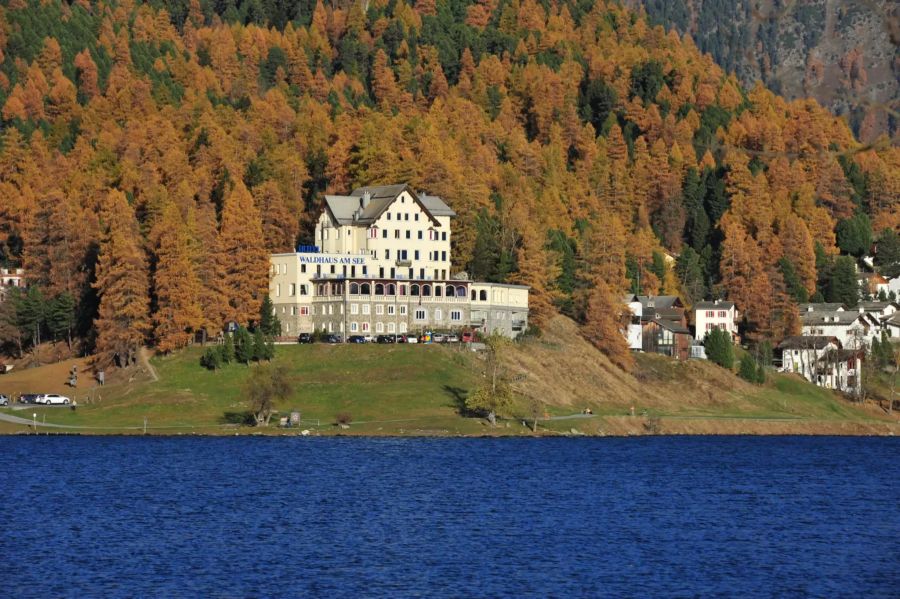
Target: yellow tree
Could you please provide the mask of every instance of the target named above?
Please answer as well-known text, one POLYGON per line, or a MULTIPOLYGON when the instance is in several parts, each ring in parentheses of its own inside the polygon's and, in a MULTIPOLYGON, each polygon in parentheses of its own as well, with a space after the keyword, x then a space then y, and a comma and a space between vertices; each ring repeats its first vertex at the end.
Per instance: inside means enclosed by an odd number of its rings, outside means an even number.
POLYGON ((97 334, 95 353, 95 364, 105 366, 115 363, 121 366, 128 366, 136 361, 136 355, 150 329, 149 308, 149 289, 146 258, 139 244, 139 236, 133 211, 122 192, 113 189, 108 194, 102 213, 103 234, 101 238, 94 286, 100 299, 99 314, 94 324, 97 334))
POLYGON ((166 353, 186 346, 191 340, 194 332, 202 327, 203 317, 199 300, 199 284, 191 254, 191 237, 187 225, 182 218, 177 205, 172 201, 165 201, 150 237, 155 240, 154 250, 156 263, 153 278, 154 291, 156 300, 156 311, 153 318, 156 345, 159 352, 166 353))
POLYGON ((222 213, 218 252, 215 259, 222 265, 225 291, 228 299, 227 318, 246 325, 258 318, 261 302, 268 289, 268 255, 265 245, 260 215, 249 192, 241 181, 237 181, 225 199, 222 213))

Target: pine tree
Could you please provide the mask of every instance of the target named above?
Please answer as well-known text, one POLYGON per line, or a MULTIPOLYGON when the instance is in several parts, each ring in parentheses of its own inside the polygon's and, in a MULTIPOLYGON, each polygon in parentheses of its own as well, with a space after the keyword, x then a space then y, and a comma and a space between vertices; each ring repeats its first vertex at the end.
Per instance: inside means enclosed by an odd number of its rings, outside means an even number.
POLYGON ((238 181, 225 199, 222 214, 218 253, 215 258, 221 266, 224 276, 223 286, 228 298, 227 319, 246 325, 258 318, 260 306, 263 298, 268 294, 268 275, 269 261, 263 238, 260 215, 255 206, 251 196, 242 182, 238 181))
POLYGON ((65 339, 70 350, 72 346, 72 334, 75 323, 75 300, 69 293, 64 292, 52 298, 48 304, 46 317, 47 327, 51 334, 56 339, 65 339))
POLYGON ((95 361, 98 365, 110 365, 118 358, 118 365, 127 365, 134 358, 150 329, 149 308, 149 288, 146 258, 138 243, 139 239, 134 213, 123 193, 117 190, 110 190, 102 211, 103 234, 101 239, 94 286, 100 298, 99 314, 95 322, 97 334, 95 361))
POLYGON ((704 343, 707 359, 729 370, 732 368, 734 359, 734 351, 731 336, 728 332, 720 329, 714 329, 707 334, 705 338, 704 343))
POLYGON ((273 303, 267 294, 262 301, 260 312, 259 323, 258 329, 262 330, 263 334, 269 337, 277 337, 281 335, 281 324, 278 318, 275 314, 275 308, 273 303))
POLYGON ((738 375, 746 381, 753 383, 757 383, 757 365, 753 357, 748 353, 744 353, 740 361, 739 370, 738 375))
POLYGON ((860 290, 856 275, 855 265, 853 259, 848 256, 840 256, 834 261, 834 265, 828 282, 826 298, 828 302, 842 303, 849 308, 855 308, 860 298, 860 290))
POLYGON ((875 263, 882 275, 889 278, 893 278, 900 277, 900 234, 890 229, 885 229, 879 237, 877 244, 877 251, 875 257, 875 263))
POLYGON ((238 363, 249 364, 254 358, 254 342, 253 338, 245 328, 239 327, 234 334, 234 342, 235 358, 238 363))
POLYGON ((156 310, 154 316, 154 335, 158 352, 166 353, 184 347, 192 340, 193 332, 201 328, 203 320, 199 299, 199 282, 195 272, 191 254, 191 239, 177 206, 171 201, 167 201, 151 235, 157 241, 154 249, 156 261, 153 279, 156 310))

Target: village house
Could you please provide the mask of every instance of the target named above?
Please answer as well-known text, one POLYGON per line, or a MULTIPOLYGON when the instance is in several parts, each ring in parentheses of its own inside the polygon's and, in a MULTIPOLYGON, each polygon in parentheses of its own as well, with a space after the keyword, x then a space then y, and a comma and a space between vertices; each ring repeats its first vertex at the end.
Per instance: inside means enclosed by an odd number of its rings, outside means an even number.
POLYGON ((779 371, 798 374, 815 385, 856 396, 861 393, 861 379, 865 349, 843 349, 840 340, 833 336, 794 336, 787 338, 780 343, 777 349, 781 354, 781 364, 779 371))
POLYGON ((733 339, 737 337, 737 328, 738 314, 735 303, 718 299, 714 301, 701 301, 694 305, 695 336, 698 341, 703 340, 710 331, 717 329, 727 331, 733 339))
POLYGON ((663 354, 681 360, 686 360, 691 357, 691 348, 692 338, 688 329, 684 306, 677 296, 634 296, 641 305, 641 348, 643 352, 663 354))
POLYGON ((799 303, 799 310, 801 314, 808 312, 812 312, 845 311, 846 307, 843 303, 828 303, 823 302, 819 303, 799 303))
POLYGON ((776 348, 777 352, 781 354, 779 371, 798 374, 811 382, 814 382, 815 369, 819 359, 829 350, 841 349, 841 344, 837 337, 831 336, 792 336, 784 339, 776 348))
POLYGON ((451 272, 451 220, 457 215, 441 198, 416 192, 406 184, 358 188, 346 196, 328 195, 315 229, 315 245, 301 246, 294 252, 271 255, 270 260, 270 295, 285 335, 323 331, 342 335, 403 334, 434 330, 474 329, 488 334, 495 331, 514 337, 525 331, 528 325, 528 290, 527 286, 471 281, 465 272, 451 272))
POLYGON ((888 280, 884 277, 876 273, 868 272, 857 272, 857 279, 862 293, 868 296, 877 297, 880 292, 888 293, 890 289, 888 280))
POLYGON ((24 268, 8 268, 4 267, 0 269, 0 302, 4 301, 9 289, 12 288, 24 288, 26 285, 24 268))
POLYGON ((628 294, 623 298, 623 302, 629 310, 631 315, 626 330, 625 334, 629 347, 633 351, 640 351, 643 349, 642 340, 642 323, 643 305, 636 295, 632 294, 628 294))
POLYGON ((836 311, 813 311, 801 312, 800 316, 803 336, 821 336, 836 337, 841 343, 842 348, 849 349, 864 349, 870 346, 872 339, 880 335, 881 323, 876 317, 863 311, 842 310, 836 311))
POLYGON ((863 301, 858 304, 858 310, 874 316, 880 321, 882 321, 896 313, 898 309, 898 305, 896 302, 882 301, 863 301))

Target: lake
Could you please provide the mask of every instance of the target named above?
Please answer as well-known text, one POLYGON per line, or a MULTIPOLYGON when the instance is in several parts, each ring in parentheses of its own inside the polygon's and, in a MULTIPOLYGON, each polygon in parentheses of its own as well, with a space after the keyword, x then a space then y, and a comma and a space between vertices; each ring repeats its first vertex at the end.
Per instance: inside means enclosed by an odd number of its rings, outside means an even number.
POLYGON ((5 515, 0 550, 5 565, 0 592, 9 597, 245 596, 612 596, 745 596, 898 597, 900 590, 900 438, 693 437, 525 439, 198 438, 58 437, 0 437, 0 485, 5 515))

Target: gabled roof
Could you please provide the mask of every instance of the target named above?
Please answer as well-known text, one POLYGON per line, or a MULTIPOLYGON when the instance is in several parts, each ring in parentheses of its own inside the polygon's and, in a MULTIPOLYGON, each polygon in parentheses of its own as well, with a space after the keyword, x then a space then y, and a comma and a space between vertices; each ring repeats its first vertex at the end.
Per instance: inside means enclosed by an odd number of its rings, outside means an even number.
POLYGON ((858 307, 868 312, 880 312, 889 307, 893 306, 895 309, 900 307, 896 302, 883 301, 859 301, 858 307))
POLYGON ((344 226, 363 226, 373 224, 390 206, 402 192, 406 192, 411 196, 414 202, 418 203, 435 226, 439 226, 436 216, 455 216, 455 212, 440 198, 436 196, 417 195, 408 184, 395 184, 393 185, 361 187, 353 190, 349 196, 329 195, 325 196, 325 203, 326 209, 338 224, 344 226))
POLYGON ((641 303, 645 311, 652 308, 661 309, 669 309, 674 307, 681 308, 682 306, 680 300, 677 296, 637 296, 637 300, 641 303))
POLYGON ((809 325, 826 324, 834 326, 849 326, 859 319, 872 321, 868 314, 862 314, 857 311, 816 311, 809 312, 801 313, 801 321, 803 325, 809 325))
POLYGON ((721 309, 728 310, 732 309, 735 305, 733 302, 721 300, 715 301, 705 301, 697 302, 694 307, 695 310, 714 310, 721 309))
POLYGON ((836 350, 829 350, 818 359, 818 361, 823 363, 846 360, 850 358, 859 356, 864 357, 866 351, 859 349, 855 350, 851 349, 838 349, 836 350))
POLYGON ((841 347, 840 341, 836 337, 830 336, 792 336, 784 339, 778 346, 779 349, 809 349, 820 350, 825 348, 830 343, 834 343, 837 347, 841 347))
POLYGON ((841 303, 829 303, 822 302, 818 303, 800 303, 799 308, 801 312, 816 311, 834 311, 845 310, 846 306, 841 303))
POLYGON ((690 330, 680 322, 663 318, 655 318, 651 321, 658 324, 661 327, 666 329, 674 333, 685 334, 690 334, 690 330))

